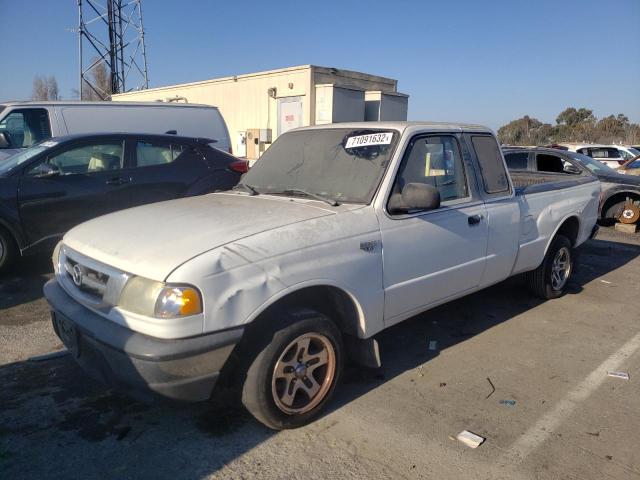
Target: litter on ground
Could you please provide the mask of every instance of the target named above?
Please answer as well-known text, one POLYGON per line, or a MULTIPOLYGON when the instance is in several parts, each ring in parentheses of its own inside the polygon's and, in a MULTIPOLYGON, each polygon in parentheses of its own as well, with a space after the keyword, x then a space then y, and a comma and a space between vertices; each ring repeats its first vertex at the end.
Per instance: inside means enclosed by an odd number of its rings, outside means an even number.
POLYGON ((629 375, 627 372, 609 371, 608 372, 608 376, 622 379, 627 380, 629 380, 629 375))
POLYGON ((469 431, 464 430, 458 434, 456 438, 461 442, 471 448, 476 448, 484 442, 486 439, 469 431))

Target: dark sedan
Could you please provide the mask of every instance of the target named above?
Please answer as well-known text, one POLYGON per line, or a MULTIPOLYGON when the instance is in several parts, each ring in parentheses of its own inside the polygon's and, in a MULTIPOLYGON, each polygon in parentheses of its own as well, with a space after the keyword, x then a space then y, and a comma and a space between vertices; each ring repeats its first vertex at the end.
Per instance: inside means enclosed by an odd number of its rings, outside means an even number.
POLYGON ((621 174, 598 161, 588 156, 573 152, 553 148, 539 147, 535 148, 505 147, 503 151, 508 168, 514 171, 522 170, 540 172, 564 173, 568 175, 594 175, 600 180, 602 191, 599 215, 600 221, 605 222, 620 220, 626 223, 634 223, 640 219, 640 177, 621 174))
MULTIPOLYGON (((49 139, 0 162, 0 271, 20 254, 51 250, 64 233, 77 224, 98 216, 118 210, 149 203, 229 189, 237 185, 242 173, 247 171, 247 162, 240 160, 213 147, 214 140, 183 137, 171 135, 123 134, 88 134, 49 139)), ((159 232, 163 228, 162 219, 158 219, 159 232)))

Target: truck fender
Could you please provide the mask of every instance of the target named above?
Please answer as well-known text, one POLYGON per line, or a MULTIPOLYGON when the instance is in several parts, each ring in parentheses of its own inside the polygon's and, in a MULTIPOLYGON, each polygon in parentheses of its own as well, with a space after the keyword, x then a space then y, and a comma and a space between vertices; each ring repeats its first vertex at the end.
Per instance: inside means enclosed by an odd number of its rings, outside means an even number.
POLYGON ((571 218, 573 218, 577 221, 578 225, 577 234, 575 239, 573 243, 575 244, 579 236, 581 227, 579 215, 577 212, 571 212, 564 217, 561 222, 560 221, 552 234, 548 239, 546 244, 542 261, 544 261, 544 257, 546 257, 547 252, 553 240, 560 230, 565 224, 565 222, 571 218))
POLYGON ((365 331, 365 321, 363 308, 353 293, 345 286, 331 279, 314 279, 291 285, 279 291, 270 297, 252 312, 246 320, 244 324, 250 324, 269 308, 273 306, 278 302, 289 296, 306 288, 313 287, 333 287, 345 293, 352 303, 356 310, 358 325, 358 336, 360 337, 361 333, 365 331))

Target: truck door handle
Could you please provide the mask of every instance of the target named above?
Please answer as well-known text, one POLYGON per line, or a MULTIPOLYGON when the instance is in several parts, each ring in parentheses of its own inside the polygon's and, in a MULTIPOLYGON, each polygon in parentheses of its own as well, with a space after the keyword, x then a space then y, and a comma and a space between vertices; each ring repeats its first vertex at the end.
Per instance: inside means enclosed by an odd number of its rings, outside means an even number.
POLYGON ((471 226, 476 225, 480 223, 483 217, 483 215, 479 214, 475 215, 473 215, 468 217, 468 224, 471 226))
POLYGON ((120 185, 131 182, 130 181, 130 180, 125 178, 119 177, 115 177, 117 178, 112 178, 107 180, 106 183, 108 185, 120 185))

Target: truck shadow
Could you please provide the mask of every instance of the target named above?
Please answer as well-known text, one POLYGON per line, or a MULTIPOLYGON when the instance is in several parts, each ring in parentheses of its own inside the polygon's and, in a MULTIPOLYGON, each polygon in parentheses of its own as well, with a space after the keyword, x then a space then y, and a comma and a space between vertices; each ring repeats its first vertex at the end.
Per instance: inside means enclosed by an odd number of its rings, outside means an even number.
MULTIPOLYGON (((334 401, 332 411, 382 384, 437 357, 440 352, 509 320, 545 302, 531 294, 526 287, 523 276, 516 276, 489 288, 425 312, 383 331, 376 337, 379 343, 383 366, 379 369, 366 369, 348 365, 343 376, 343 387, 338 393, 338 402, 334 401), (433 349, 429 348, 432 341, 436 342, 433 349)), ((590 241, 580 249, 579 261, 567 289, 566 295, 579 294, 588 283, 600 279, 607 285, 606 275, 630 262, 640 255, 640 246, 595 239, 590 241)))
MULTIPOLYGON (((297 438, 295 432, 272 432, 256 422, 236 404, 223 397, 212 403, 188 405, 180 404, 142 403, 108 389, 86 377, 68 354, 63 357, 41 362, 19 362, 0 367, 0 405, 0 470, 7 472, 7 478, 85 478, 96 477, 105 478, 140 477, 197 479, 216 473, 246 453, 281 436, 297 438), (68 461, 69 454, 85 457, 86 461, 68 461)), ((520 278, 515 277, 485 290, 434 309, 388 329, 378 336, 383 363, 383 368, 374 370, 348 365, 341 384, 325 416, 394 378, 435 358, 441 351, 467 340, 540 305, 543 301, 530 295, 520 278), (430 340, 437 341, 435 350, 428 349, 430 340)), ((589 282, 606 279, 607 274, 635 259, 640 253, 640 247, 602 240, 592 240, 585 246, 581 256, 581 267, 572 279, 568 295, 578 294, 589 282)))
POLYGON ((0 273, 0 311, 30 302, 42 298, 42 287, 47 280, 53 276, 53 270, 50 255, 39 255, 29 257, 21 258, 6 272, 0 273))

